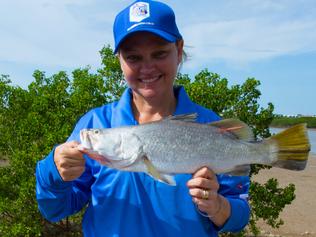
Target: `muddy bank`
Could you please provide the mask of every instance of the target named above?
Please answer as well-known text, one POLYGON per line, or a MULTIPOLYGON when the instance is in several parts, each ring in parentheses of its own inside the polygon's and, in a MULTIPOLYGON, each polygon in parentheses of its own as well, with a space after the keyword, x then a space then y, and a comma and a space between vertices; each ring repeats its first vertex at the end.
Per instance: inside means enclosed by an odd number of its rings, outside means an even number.
POLYGON ((277 168, 273 168, 269 170, 261 170, 260 173, 253 178, 256 182, 264 182, 273 177, 278 179, 280 186, 285 186, 291 183, 295 184, 296 190, 295 192, 296 198, 291 205, 285 207, 280 217, 286 222, 278 229, 273 229, 263 223, 259 223, 261 228, 265 231, 265 236, 281 236, 292 237, 301 236, 316 237, 316 165, 316 154, 311 154, 306 169, 303 171, 290 171, 277 168))

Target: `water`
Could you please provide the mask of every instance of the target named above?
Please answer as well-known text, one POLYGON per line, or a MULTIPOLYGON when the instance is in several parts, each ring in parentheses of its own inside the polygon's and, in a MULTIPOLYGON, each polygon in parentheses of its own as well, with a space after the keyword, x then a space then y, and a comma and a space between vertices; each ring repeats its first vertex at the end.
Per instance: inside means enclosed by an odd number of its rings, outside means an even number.
MULTIPOLYGON (((316 129, 308 129, 308 135, 310 140, 311 148, 311 153, 316 154, 316 129)), ((277 133, 285 129, 281 128, 270 128, 271 135, 272 134, 277 133)))

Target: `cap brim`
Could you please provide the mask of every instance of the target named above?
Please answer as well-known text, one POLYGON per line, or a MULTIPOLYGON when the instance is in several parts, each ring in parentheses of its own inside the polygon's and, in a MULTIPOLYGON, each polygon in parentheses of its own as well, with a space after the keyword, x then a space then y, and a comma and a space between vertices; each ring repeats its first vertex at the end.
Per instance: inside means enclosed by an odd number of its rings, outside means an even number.
POLYGON ((134 33, 139 32, 149 32, 154 34, 169 42, 176 42, 178 38, 173 35, 161 30, 149 28, 144 27, 140 27, 136 29, 134 29, 125 34, 118 42, 114 50, 114 53, 118 53, 117 52, 120 46, 125 39, 130 36, 134 33))

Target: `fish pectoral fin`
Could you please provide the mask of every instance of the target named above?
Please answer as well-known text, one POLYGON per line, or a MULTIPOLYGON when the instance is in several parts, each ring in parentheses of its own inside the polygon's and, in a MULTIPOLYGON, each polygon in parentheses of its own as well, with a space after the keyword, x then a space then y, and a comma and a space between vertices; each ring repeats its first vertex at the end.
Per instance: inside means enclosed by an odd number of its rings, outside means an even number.
POLYGON ((197 117, 197 113, 192 113, 188 114, 184 114, 171 116, 166 117, 164 120, 177 120, 187 122, 196 122, 197 117))
POLYGON ((144 164, 146 165, 148 174, 151 175, 154 179, 169 185, 174 186, 176 185, 176 183, 173 176, 171 175, 163 174, 158 171, 154 166, 151 161, 150 161, 146 155, 144 155, 143 158, 144 164))
POLYGON ((247 165, 243 165, 235 166, 233 170, 229 172, 228 172, 225 174, 236 176, 249 176, 251 169, 250 165, 248 163, 247 165))
POLYGON ((221 120, 209 123, 210 126, 213 126, 219 128, 220 132, 225 132, 232 135, 236 138, 239 139, 247 141, 254 141, 254 137, 252 129, 245 123, 237 119, 224 119, 222 120, 221 120))

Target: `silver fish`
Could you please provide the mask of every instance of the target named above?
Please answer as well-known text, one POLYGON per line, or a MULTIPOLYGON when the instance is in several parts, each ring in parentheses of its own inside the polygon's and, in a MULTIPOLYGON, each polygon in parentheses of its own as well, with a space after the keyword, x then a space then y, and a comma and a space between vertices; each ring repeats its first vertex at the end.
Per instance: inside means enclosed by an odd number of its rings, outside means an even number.
POLYGON ((111 168, 135 172, 146 172, 158 180, 174 185, 171 174, 182 173, 193 173, 198 169, 205 166, 210 168, 216 173, 223 173, 232 172, 237 175, 244 175, 247 167, 251 164, 264 164, 294 170, 301 170, 305 168, 310 147, 305 124, 297 125, 267 139, 257 142, 253 140, 252 130, 244 123, 235 119, 228 119, 206 124, 202 124, 194 122, 196 114, 173 116, 162 120, 139 125, 104 129, 83 129, 80 133, 81 142, 80 149, 90 157, 111 168))

